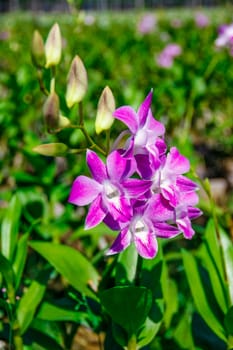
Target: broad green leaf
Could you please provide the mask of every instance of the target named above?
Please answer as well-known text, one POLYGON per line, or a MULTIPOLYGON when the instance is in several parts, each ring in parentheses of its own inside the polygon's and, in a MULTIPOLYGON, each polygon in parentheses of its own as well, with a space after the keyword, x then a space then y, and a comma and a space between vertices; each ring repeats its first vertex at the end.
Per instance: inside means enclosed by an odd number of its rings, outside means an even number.
POLYGON ((135 277, 136 272, 138 255, 135 245, 131 244, 128 248, 119 254, 118 257, 116 268, 116 275, 115 279, 116 281, 116 285, 123 285, 132 283, 135 277))
POLYGON ((101 293, 100 298, 101 302, 103 306, 111 317, 113 321, 119 325, 127 331, 129 338, 134 334, 136 335, 138 330, 142 327, 150 311, 152 302, 152 298, 151 291, 145 287, 125 286, 121 286, 117 287, 114 287, 105 291, 101 293))
POLYGON ((189 285, 196 308, 199 313, 206 323, 219 338, 226 342, 226 337, 224 329, 221 323, 217 318, 210 307, 208 302, 200 276, 196 260, 192 254, 184 250, 182 251, 183 261, 184 267, 189 285))
POLYGON ((21 214, 21 205, 19 200, 17 196, 15 195, 14 195, 11 200, 8 207, 5 215, 2 222, 1 233, 1 251, 4 256, 11 261, 12 260, 17 240, 18 234, 19 219, 21 214))
POLYGON ((223 257, 225 262, 226 276, 228 287, 230 302, 231 305, 233 305, 233 246, 232 242, 224 230, 220 227, 220 238, 223 250, 223 257))
POLYGON ((96 295, 91 289, 97 290, 98 284, 99 276, 97 272, 88 260, 78 251, 68 246, 58 244, 43 242, 37 242, 35 241, 30 243, 30 246, 34 249, 46 259, 61 275, 65 277, 70 284, 77 290, 87 296, 97 299, 96 295))
POLYGON ((13 269, 15 273, 15 289, 17 290, 20 284, 21 279, 25 264, 27 256, 27 243, 29 234, 25 234, 21 236, 18 242, 17 247, 16 255, 14 260, 13 269))
POLYGON ((88 316, 85 312, 69 310, 62 308, 47 302, 43 302, 37 314, 37 318, 40 319, 50 321, 69 321, 78 323, 84 325, 88 326, 88 316))
POLYGON ((0 253, 0 271, 6 283, 8 297, 11 303, 14 304, 15 302, 15 291, 14 287, 15 281, 15 275, 12 267, 8 259, 0 253))
POLYGON ((20 300, 17 310, 17 318, 19 323, 20 329, 21 334, 24 334, 27 329, 32 321, 35 315, 36 310, 43 297, 46 287, 45 285, 41 284, 37 281, 33 281, 28 289, 24 294, 20 300))

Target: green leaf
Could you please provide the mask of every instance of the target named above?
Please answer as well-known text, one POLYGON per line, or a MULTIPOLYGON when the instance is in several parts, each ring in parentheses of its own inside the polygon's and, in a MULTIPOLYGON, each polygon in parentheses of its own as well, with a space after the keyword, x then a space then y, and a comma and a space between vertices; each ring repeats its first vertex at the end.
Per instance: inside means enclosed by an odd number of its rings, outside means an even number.
POLYGON ((226 342, 226 337, 224 329, 222 326, 221 321, 218 320, 209 305, 200 276, 196 259, 194 258, 192 254, 184 250, 182 250, 183 263, 188 281, 194 301, 197 310, 206 323, 219 338, 226 342))
POLYGON ((230 302, 231 305, 233 305, 233 246, 232 242, 224 230, 220 227, 219 228, 220 234, 220 238, 223 250, 223 257, 225 262, 226 276, 228 287, 230 302))
POLYGON ((115 277, 116 285, 123 285, 132 283, 135 277, 135 276, 137 265, 138 254, 135 245, 131 244, 130 246, 118 255, 118 258, 116 268, 116 275, 115 277))
POLYGON ((8 297, 11 303, 14 304, 15 302, 15 291, 14 287, 15 281, 15 275, 11 265, 8 259, 0 253, 0 272, 1 272, 6 283, 8 297))
POLYGON ((174 331, 173 336, 174 339, 182 350, 183 349, 195 350, 195 348, 192 336, 192 327, 191 329, 192 314, 193 310, 191 308, 189 304, 188 304, 185 311, 178 323, 174 331))
POLYGON ((46 286, 42 284, 35 280, 36 281, 33 281, 28 289, 24 294, 20 300, 17 310, 17 318, 19 323, 20 329, 21 334, 24 334, 27 329, 32 321, 34 317, 37 308, 43 297, 46 287, 46 286))
POLYGON ((43 242, 37 242, 35 241, 30 243, 30 246, 34 249, 46 259, 61 275, 65 277, 70 284, 77 290, 82 293, 92 298, 97 299, 96 294, 92 291, 90 287, 97 291, 99 276, 97 272, 92 265, 81 253, 74 249, 68 246, 58 244, 43 242))
POLYGON ((146 319, 151 308, 152 300, 152 296, 150 290, 144 287, 126 286, 121 286, 117 287, 114 287, 105 291, 100 295, 100 299, 103 306, 111 317, 113 321, 119 325, 127 331, 129 338, 134 334, 136 334, 139 329, 144 323, 146 319))
POLYGON ((43 320, 52 321, 69 321, 78 323, 84 325, 88 326, 88 315, 84 312, 69 310, 62 308, 47 302, 43 302, 38 312, 37 317, 38 318, 43 320))
POLYGON ((209 276, 217 302, 224 313, 228 312, 227 311, 227 287, 224 278, 224 273, 223 266, 221 258, 221 254, 219 245, 214 224, 211 219, 208 223, 205 233, 205 239, 204 243, 201 247, 200 252, 200 257, 203 263, 209 274, 209 276))
POLYGON ((25 234, 21 236, 18 242, 17 247, 16 255, 14 260, 13 269, 15 273, 15 289, 17 290, 20 284, 21 279, 25 264, 27 256, 27 246, 28 238, 29 234, 25 234))
POLYGON ((5 257, 11 261, 13 257, 15 246, 17 241, 18 233, 19 220, 21 213, 21 205, 17 196, 15 195, 14 195, 11 200, 8 207, 5 215, 2 222, 1 233, 1 249, 2 253, 5 257))
POLYGON ((151 342, 158 332, 160 328, 162 321, 162 320, 156 323, 153 321, 148 317, 147 318, 145 322, 145 323, 140 331, 139 331, 137 344, 140 348, 145 346, 149 344, 151 342))
POLYGON ((233 336, 233 305, 228 311, 226 315, 224 320, 224 324, 228 333, 228 334, 233 336))

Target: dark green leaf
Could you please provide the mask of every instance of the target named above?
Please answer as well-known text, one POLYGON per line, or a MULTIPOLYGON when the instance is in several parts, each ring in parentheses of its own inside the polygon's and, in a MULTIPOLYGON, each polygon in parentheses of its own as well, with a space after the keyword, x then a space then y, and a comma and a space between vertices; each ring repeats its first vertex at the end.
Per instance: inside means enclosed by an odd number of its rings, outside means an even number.
POLYGON ((119 286, 107 290, 100 294, 100 299, 103 306, 111 317, 114 322, 115 322, 127 331, 129 337, 134 334, 136 334, 139 329, 144 323, 148 315, 151 308, 152 302, 152 298, 151 291, 145 287, 125 286, 119 286))
POLYGON ((97 290, 98 284, 99 276, 97 272, 88 260, 78 251, 68 246, 57 244, 52 243, 36 242, 31 242, 30 246, 34 249, 46 259, 61 275, 65 277, 70 284, 77 290, 87 296, 97 299, 96 295, 91 289, 97 290))
POLYGON ((227 331, 229 335, 233 336, 233 306, 231 306, 231 307, 228 311, 225 317, 224 323, 227 331))
POLYGON ((29 234, 25 234, 21 236, 18 242, 17 247, 16 255, 14 260, 13 269, 15 273, 15 289, 17 290, 20 284, 21 279, 25 264, 27 256, 27 243, 29 234))
POLYGON ((184 267, 191 291, 197 310, 207 324, 217 336, 226 342, 226 337, 224 329, 222 326, 221 321, 219 321, 213 312, 209 305, 200 276, 197 263, 193 255, 187 251, 183 250, 182 252, 183 260, 184 267))

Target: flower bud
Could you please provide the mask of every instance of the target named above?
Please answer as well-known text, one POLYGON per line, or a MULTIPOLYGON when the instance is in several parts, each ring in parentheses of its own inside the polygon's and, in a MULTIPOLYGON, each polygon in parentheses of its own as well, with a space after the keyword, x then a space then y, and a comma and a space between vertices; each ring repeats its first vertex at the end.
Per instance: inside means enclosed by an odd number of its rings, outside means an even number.
POLYGON ((95 124, 95 129, 97 134, 99 134, 104 130, 109 130, 112 125, 114 121, 113 114, 113 113, 115 109, 115 100, 111 90, 107 85, 103 91, 101 95, 98 103, 97 114, 95 124))
POLYGON ((66 117, 61 115, 59 117, 59 121, 58 125, 59 123, 59 128, 61 128, 61 129, 69 127, 71 123, 70 124, 70 120, 66 117))
POLYGON ((60 62, 62 49, 62 40, 59 26, 56 22, 51 29, 48 35, 45 45, 46 66, 46 68, 57 65, 60 62))
POLYGON ((51 143, 49 144, 42 144, 37 146, 33 148, 33 151, 42 155, 49 156, 54 156, 56 157, 63 156, 67 153, 68 149, 68 148, 65 144, 61 143, 51 143))
POLYGON ((58 95, 53 90, 47 98, 44 105, 43 109, 43 113, 45 118, 46 125, 48 129, 48 131, 58 128, 59 124, 59 105, 60 107, 59 99, 58 95))
POLYGON ((76 55, 71 64, 71 66, 68 75, 68 81, 66 95, 66 102, 68 107, 71 108, 75 103, 79 103, 83 98, 86 93, 88 85, 87 74, 85 67, 82 61, 78 55, 76 55))
POLYGON ((33 64, 37 67, 40 68, 44 67, 45 63, 45 52, 44 43, 41 34, 38 32, 40 31, 35 30, 33 34, 33 36, 31 48, 31 56, 33 64))

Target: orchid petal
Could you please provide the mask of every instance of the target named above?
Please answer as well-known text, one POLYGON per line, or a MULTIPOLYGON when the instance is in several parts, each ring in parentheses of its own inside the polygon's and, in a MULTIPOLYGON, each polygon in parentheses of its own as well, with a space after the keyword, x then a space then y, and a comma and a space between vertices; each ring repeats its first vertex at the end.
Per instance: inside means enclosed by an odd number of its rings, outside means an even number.
POLYGON ((132 133, 135 134, 138 128, 138 118, 137 114, 132 107, 128 106, 125 106, 117 108, 113 114, 114 117, 119 120, 126 124, 132 133))
POLYGON ((145 179, 150 179, 152 175, 152 170, 150 167, 149 155, 147 154, 138 154, 134 156, 137 164, 137 171, 140 176, 145 179))
POLYGON ((97 182, 101 183, 106 179, 107 179, 106 167, 102 160, 100 159, 96 153, 90 150, 88 150, 87 153, 87 164, 93 177, 97 182))
POLYGON ((130 204, 129 200, 122 196, 117 198, 116 198, 112 201, 110 200, 105 202, 106 208, 107 206, 107 211, 111 214, 114 220, 118 220, 121 222, 128 222, 132 215, 132 208, 130 204))
POLYGON ((177 177, 176 184, 179 188, 179 191, 183 192, 187 192, 196 190, 198 187, 196 183, 189 179, 184 176, 180 175, 177 177))
POLYGON ((157 253, 158 249, 158 246, 156 238, 154 232, 148 228, 148 231, 141 232, 137 233, 135 231, 134 236, 134 242, 137 250, 140 256, 144 257, 142 258, 150 259, 154 258, 157 253))
POLYGON ((160 237, 161 238, 172 238, 180 234, 180 230, 176 227, 168 224, 166 223, 162 223, 156 223, 154 226, 156 230, 156 236, 160 237))
POLYGON ((176 147, 172 147, 170 150, 170 152, 167 156, 166 168, 167 168, 172 172, 178 175, 178 174, 182 174, 188 172, 190 167, 190 164, 188 159, 179 153, 179 152, 176 147))
POLYGON ((188 217, 184 217, 186 218, 176 220, 177 225, 179 229, 183 232, 185 238, 190 239, 192 238, 195 233, 195 232, 192 228, 191 223, 188 217))
POLYGON ((156 194, 152 196, 152 197, 149 201, 145 212, 148 218, 149 217, 150 218, 152 222, 160 222, 164 221, 171 220, 174 218, 174 210, 169 204, 167 200, 165 200, 161 194, 156 194))
POLYGON ((119 234, 110 248, 107 253, 107 255, 112 255, 120 252, 127 248, 130 245, 131 241, 131 235, 129 230, 127 229, 129 228, 124 228, 119 234))
POLYGON ((81 206, 89 204, 96 198, 101 191, 102 187, 99 183, 92 179, 85 176, 80 176, 76 178, 76 179, 73 183, 69 197, 68 202, 69 202, 78 206, 81 206))
POLYGON ((153 94, 151 90, 150 92, 140 106, 138 110, 139 125, 140 127, 144 125, 146 121, 150 107, 152 100, 152 96, 153 94))
POLYGON ((137 198, 139 197, 150 189, 152 182, 148 180, 134 179, 128 179, 122 182, 123 189, 124 188, 126 191, 128 196, 133 198, 137 198))
POLYGON ((124 178, 129 176, 132 175, 131 161, 129 159, 125 158, 121 155, 119 151, 112 151, 107 158, 107 171, 110 179, 112 180, 119 181, 124 178))
POLYGON ((202 215, 202 211, 198 208, 194 207, 188 207, 188 216, 190 220, 196 219, 197 218, 202 215))
POLYGON ((88 214, 87 214, 85 222, 85 229, 89 229, 96 226, 103 221, 103 220, 106 215, 106 210, 103 209, 101 203, 102 199, 100 194, 92 203, 89 208, 88 214))

